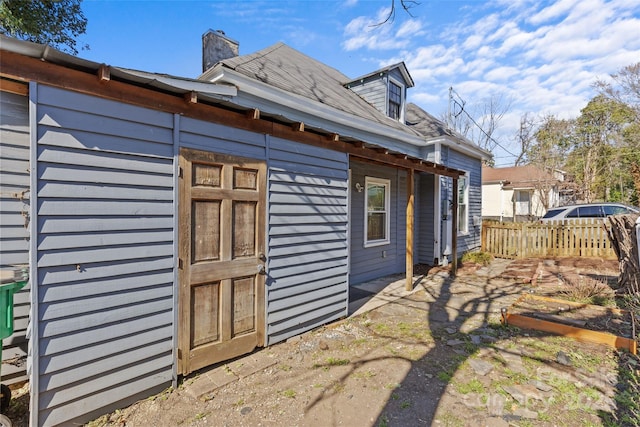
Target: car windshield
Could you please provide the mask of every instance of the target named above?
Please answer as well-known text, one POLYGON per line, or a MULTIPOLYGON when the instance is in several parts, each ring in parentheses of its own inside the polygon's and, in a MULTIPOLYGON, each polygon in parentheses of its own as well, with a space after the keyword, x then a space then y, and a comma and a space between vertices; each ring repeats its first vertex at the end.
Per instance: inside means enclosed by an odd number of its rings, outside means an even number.
POLYGON ((628 214, 633 213, 633 210, 630 209, 626 207, 622 206, 608 205, 610 206, 604 206, 604 211, 607 216, 611 215, 628 214))
POLYGON ((551 209, 542 217, 546 219, 552 218, 564 211, 564 209, 551 209))

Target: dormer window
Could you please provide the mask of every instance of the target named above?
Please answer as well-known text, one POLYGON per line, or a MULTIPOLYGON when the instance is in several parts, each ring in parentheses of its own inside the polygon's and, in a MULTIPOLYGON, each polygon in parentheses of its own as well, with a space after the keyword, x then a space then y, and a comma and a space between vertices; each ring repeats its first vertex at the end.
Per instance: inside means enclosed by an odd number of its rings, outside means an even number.
POLYGON ((405 113, 406 93, 407 89, 413 87, 414 83, 406 68, 405 63, 399 63, 360 77, 345 84, 346 87, 356 93, 382 113, 392 119, 404 123, 405 117, 405 113))
POLYGON ((398 85, 392 81, 389 82, 388 99, 388 116, 393 119, 400 120, 401 116, 402 106, 402 88, 398 85))

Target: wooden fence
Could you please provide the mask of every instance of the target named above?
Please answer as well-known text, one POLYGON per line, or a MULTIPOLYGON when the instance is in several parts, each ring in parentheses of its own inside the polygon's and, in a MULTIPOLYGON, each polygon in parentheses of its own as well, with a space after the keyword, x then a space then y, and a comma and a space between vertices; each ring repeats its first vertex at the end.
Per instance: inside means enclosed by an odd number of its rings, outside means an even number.
POLYGON ((482 250, 501 258, 550 257, 592 257, 612 259, 616 259, 616 255, 608 238, 602 219, 583 219, 564 223, 558 221, 543 223, 502 223, 498 221, 483 221, 482 236, 482 250))

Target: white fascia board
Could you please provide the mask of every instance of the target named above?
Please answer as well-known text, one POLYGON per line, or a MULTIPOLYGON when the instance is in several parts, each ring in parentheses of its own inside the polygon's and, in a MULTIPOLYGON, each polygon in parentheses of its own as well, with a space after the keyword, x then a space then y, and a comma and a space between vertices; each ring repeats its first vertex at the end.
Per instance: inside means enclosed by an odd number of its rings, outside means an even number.
POLYGON ((240 90, 238 95, 231 102, 236 106, 259 109, 266 116, 278 117, 284 120, 304 123, 306 129, 315 129, 323 131, 327 133, 335 133, 344 139, 352 138, 363 142, 418 158, 423 159, 421 150, 424 148, 398 141, 383 135, 368 133, 355 129, 347 124, 340 124, 335 121, 329 122, 311 113, 308 113, 294 107, 284 106, 280 104, 276 105, 270 100, 248 94, 240 90))
MULTIPOLYGON (((426 142, 421 136, 414 136, 379 123, 356 116, 296 94, 293 94, 255 80, 235 71, 225 68, 219 67, 207 76, 211 82, 223 82, 235 85, 239 88, 239 98, 242 92, 267 101, 275 107, 287 107, 292 111, 299 111, 319 119, 326 124, 318 127, 326 129, 328 124, 337 124, 354 130, 350 136, 368 143, 372 135, 376 135, 388 141, 393 140, 415 147, 425 146, 426 142)), ((279 114, 278 108, 273 108, 273 111, 264 111, 273 114, 279 114)), ((287 118, 295 120, 292 116, 287 118)))
POLYGON ((447 146, 455 150, 471 156, 472 157, 482 159, 490 159, 492 156, 492 154, 478 147, 472 146, 458 142, 454 140, 449 136, 445 136, 429 139, 426 141, 428 145, 432 145, 438 144, 441 146, 447 146))

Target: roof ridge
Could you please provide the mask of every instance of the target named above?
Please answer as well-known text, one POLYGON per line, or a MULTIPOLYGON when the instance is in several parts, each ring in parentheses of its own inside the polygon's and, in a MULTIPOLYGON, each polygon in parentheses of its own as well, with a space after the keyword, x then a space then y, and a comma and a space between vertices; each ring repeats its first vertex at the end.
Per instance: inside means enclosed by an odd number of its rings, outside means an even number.
MULTIPOLYGON (((277 42, 277 43, 250 54, 240 55, 236 57, 228 58, 228 60, 238 60, 238 59, 246 56, 247 60, 243 62, 238 62, 232 69, 236 69, 240 67, 250 63, 258 59, 262 58, 271 53, 287 45, 282 42, 277 42)), ((227 59, 221 61, 224 65, 229 66, 227 63, 227 59)))

